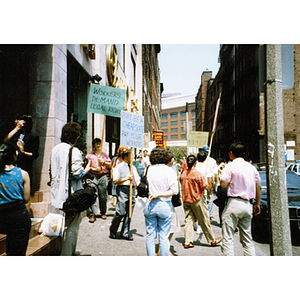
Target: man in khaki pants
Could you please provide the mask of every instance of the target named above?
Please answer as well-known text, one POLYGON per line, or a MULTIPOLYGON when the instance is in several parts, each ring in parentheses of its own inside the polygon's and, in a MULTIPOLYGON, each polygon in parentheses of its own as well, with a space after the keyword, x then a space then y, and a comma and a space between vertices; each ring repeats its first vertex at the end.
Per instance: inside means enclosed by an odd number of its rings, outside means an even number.
POLYGON ((221 249, 223 254, 226 256, 230 256, 234 255, 233 238, 236 228, 239 227, 240 237, 240 241, 243 247, 245 256, 255 256, 255 248, 252 240, 251 229, 252 211, 257 216, 260 212, 261 184, 261 179, 256 168, 244 160, 245 150, 244 145, 239 142, 232 144, 229 149, 229 157, 232 162, 226 165, 222 172, 220 184, 222 188, 228 188, 227 192, 228 200, 223 212, 222 219, 222 230, 223 240, 221 249))

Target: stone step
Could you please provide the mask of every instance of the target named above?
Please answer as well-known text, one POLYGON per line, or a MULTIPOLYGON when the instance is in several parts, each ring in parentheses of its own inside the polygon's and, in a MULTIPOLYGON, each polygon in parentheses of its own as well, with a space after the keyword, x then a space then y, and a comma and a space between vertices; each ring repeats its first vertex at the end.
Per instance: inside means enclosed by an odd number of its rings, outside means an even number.
POLYGON ((42 256, 59 255, 61 251, 61 244, 62 240, 61 237, 52 237, 37 235, 29 240, 28 246, 27 249, 26 256, 42 256))

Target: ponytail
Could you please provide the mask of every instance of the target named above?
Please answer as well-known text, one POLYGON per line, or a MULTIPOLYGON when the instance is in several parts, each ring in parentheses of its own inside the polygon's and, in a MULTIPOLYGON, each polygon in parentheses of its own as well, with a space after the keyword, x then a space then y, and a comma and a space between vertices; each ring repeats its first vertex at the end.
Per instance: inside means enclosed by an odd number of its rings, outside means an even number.
POLYGON ((189 155, 187 158, 187 163, 188 169, 191 169, 194 165, 197 160, 195 156, 193 155, 189 155))

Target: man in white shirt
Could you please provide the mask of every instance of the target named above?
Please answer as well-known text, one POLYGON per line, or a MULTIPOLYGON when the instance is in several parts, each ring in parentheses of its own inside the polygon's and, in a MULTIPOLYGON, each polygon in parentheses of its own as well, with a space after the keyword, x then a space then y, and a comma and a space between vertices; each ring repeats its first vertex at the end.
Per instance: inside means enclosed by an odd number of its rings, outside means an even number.
POLYGON ((117 200, 116 211, 111 224, 110 229, 110 233, 109 238, 116 239, 117 230, 122 219, 124 216, 123 224, 120 235, 120 238, 132 241, 134 239, 130 234, 129 225, 129 202, 130 184, 132 180, 132 213, 135 203, 136 186, 138 186, 140 182, 140 178, 135 167, 132 164, 132 176, 130 173, 130 149, 127 150, 124 150, 122 154, 123 162, 119 164, 114 168, 113 177, 113 181, 117 186, 116 190, 117 196, 117 200))
POLYGON ((150 164, 150 160, 148 155, 148 151, 149 150, 145 149, 143 151, 143 158, 142 156, 144 163, 145 161, 147 168, 150 164))
MULTIPOLYGON (((207 157, 205 161, 204 160, 204 164, 207 164, 207 169, 209 169, 211 174, 211 188, 214 192, 215 190, 215 185, 217 173, 217 164, 215 159, 210 156, 208 156, 209 152, 209 146, 204 146, 203 149, 207 155, 207 157)), ((213 216, 213 202, 212 200, 208 202, 208 206, 211 220, 213 216)))

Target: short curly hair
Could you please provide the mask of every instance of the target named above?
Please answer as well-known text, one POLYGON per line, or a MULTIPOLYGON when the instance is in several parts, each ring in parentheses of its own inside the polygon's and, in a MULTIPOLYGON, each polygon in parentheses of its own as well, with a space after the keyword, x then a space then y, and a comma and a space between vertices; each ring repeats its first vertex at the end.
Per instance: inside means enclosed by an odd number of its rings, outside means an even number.
POLYGON ((61 142, 70 143, 73 145, 76 142, 77 138, 81 136, 81 128, 80 124, 74 122, 70 122, 70 123, 65 124, 62 129, 61 140, 61 142))
POLYGON ((158 147, 153 148, 150 154, 149 160, 150 158, 150 162, 152 165, 161 164, 166 164, 171 160, 171 156, 168 151, 164 148, 160 146, 156 146, 158 147))

